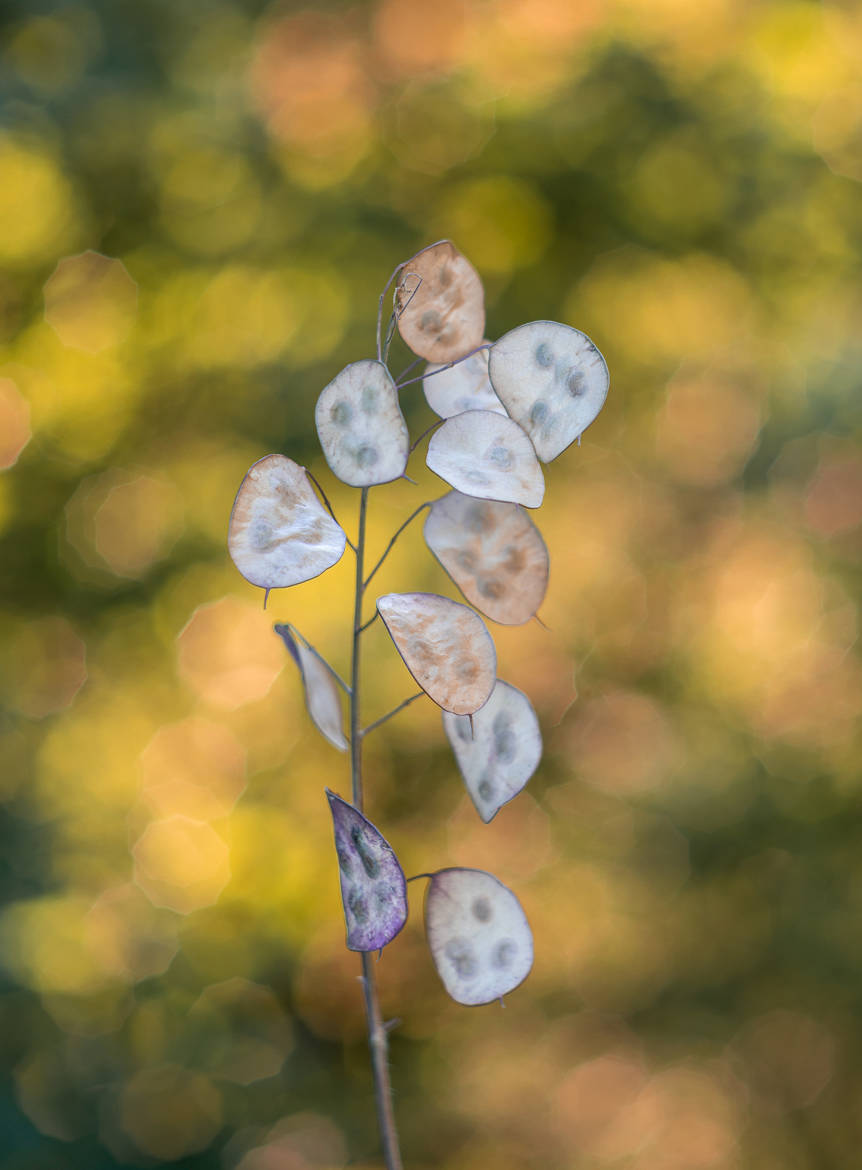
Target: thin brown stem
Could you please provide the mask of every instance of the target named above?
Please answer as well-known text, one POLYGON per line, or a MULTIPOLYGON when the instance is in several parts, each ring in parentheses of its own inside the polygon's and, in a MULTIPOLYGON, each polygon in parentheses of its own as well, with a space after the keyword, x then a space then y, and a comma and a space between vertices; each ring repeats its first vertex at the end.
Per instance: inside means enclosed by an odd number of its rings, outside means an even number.
POLYGON ((435 375, 450 369, 460 364, 483 350, 492 348, 493 343, 489 342, 485 342, 462 356, 447 363, 441 365, 435 370, 427 371, 422 374, 404 381, 398 381, 396 385, 399 390, 406 386, 418 381, 422 381, 435 375))
POLYGON ((415 510, 400 526, 390 540, 386 548, 378 561, 368 576, 364 583, 363 589, 367 588, 375 574, 382 565, 400 535, 412 521, 426 508, 431 506, 431 501, 426 501, 415 510))
MULTIPOLYGON (((374 966, 369 953, 361 953, 361 963, 368 1038, 372 1067, 378 1123, 386 1170, 403 1170, 393 1108, 388 1062, 388 1037, 381 1013, 374 966)), ((352 639, 351 690, 349 699, 352 797, 353 805, 363 812, 362 758, 362 735, 360 725, 360 658, 362 619, 362 604, 364 592, 363 567, 366 535, 367 487, 361 491, 356 552, 356 569, 352 639)))
POLYGON ((423 696, 425 692, 420 690, 400 703, 400 704, 365 728, 361 732, 361 736, 365 736, 386 722, 405 708, 423 696))

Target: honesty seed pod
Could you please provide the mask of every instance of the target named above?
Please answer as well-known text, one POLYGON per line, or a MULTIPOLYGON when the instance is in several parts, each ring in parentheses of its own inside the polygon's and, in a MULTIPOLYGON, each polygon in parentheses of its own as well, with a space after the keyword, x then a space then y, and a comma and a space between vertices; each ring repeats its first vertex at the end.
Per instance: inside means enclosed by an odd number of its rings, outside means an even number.
POLYGON ((531 442, 522 428, 510 418, 485 410, 471 410, 446 420, 430 439, 426 457, 427 466, 452 486, 463 493, 481 498, 514 502, 533 508, 540 506, 544 496, 544 477, 531 442))
POLYGON ((480 277, 471 264, 450 241, 444 240, 422 250, 402 266, 395 297, 397 326, 403 340, 414 353, 431 361, 445 363, 461 357, 481 344, 485 322, 484 294, 480 277))
POLYGON ((333 671, 312 648, 305 645, 302 640, 294 637, 289 624, 275 624, 274 630, 281 638, 299 668, 303 683, 307 708, 312 721, 324 737, 340 751, 346 751, 349 743, 343 734, 341 701, 338 683, 333 671))
POLYGON ((403 475, 409 452, 409 433, 400 408, 397 388, 386 366, 376 360, 364 360, 347 365, 321 393, 315 409, 316 428, 327 463, 338 478, 351 486, 364 487, 390 482, 403 475))
POLYGON ((506 411, 495 392, 488 376, 488 348, 479 350, 451 367, 434 363, 428 363, 422 383, 426 401, 433 411, 443 418, 448 418, 468 410, 488 410, 505 416, 506 411))

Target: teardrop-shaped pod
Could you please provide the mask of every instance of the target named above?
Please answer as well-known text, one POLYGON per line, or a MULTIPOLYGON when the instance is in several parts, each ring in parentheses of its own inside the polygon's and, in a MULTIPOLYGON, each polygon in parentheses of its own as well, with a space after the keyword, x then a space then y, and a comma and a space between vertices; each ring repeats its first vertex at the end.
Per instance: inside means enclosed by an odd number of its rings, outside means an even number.
POLYGON ((315 651, 293 636, 290 626, 286 624, 275 624, 274 630, 282 639, 299 668, 303 683, 307 708, 312 721, 324 737, 339 750, 346 751, 349 743, 343 733, 343 721, 339 685, 333 671, 315 651))
POLYGON ((357 951, 374 951, 382 948, 395 937, 405 924, 408 912, 405 876, 394 852, 376 827, 352 805, 327 789, 326 793, 332 814, 336 849, 338 857, 341 893, 347 929, 347 948, 357 951))
POLYGON ((475 712, 487 701, 496 680, 496 652, 492 638, 481 618, 467 606, 438 595, 425 593, 393 593, 377 598, 377 608, 402 659, 419 686, 441 707, 454 713, 466 715, 475 712))
POLYGON ((470 797, 483 821, 487 824, 502 807, 522 790, 538 766, 542 753, 542 738, 537 717, 528 697, 515 687, 499 679, 487 703, 470 718, 443 712, 443 725, 470 797))
POLYGON ((425 900, 426 935, 436 968, 449 995, 457 1002, 471 1006, 492 1002, 516 988, 528 975, 533 963, 533 937, 524 912, 516 896, 494 876, 484 871, 465 868, 453 868, 439 871, 431 877, 425 900))
POLYGON ((448 419, 435 431, 429 442, 426 458, 428 467, 457 490, 475 497, 520 503, 528 507, 539 507, 544 497, 544 477, 531 442, 522 428, 510 418, 485 410, 465 412, 448 419))
POLYGON ((315 408, 315 422, 322 449, 331 470, 341 481, 351 486, 366 487, 385 483, 399 478, 405 471, 410 446, 409 433, 400 407, 397 387, 383 362, 367 359, 348 364, 321 392, 315 408))
POLYGON ((478 272, 450 241, 444 240, 422 250, 403 265, 399 274, 395 297, 398 328, 403 340, 414 353, 430 361, 445 363, 463 356, 481 344, 485 325, 484 291, 478 272))
POLYGON ((442 418, 448 418, 468 410, 486 410, 505 415, 506 411, 495 392, 488 376, 488 349, 481 349, 453 366, 437 363, 428 363, 422 383, 425 397, 432 410, 442 418))
POLYGON ((304 468, 281 454, 272 454, 261 459, 250 468, 239 488, 229 522, 228 548, 236 567, 249 582, 265 589, 288 587, 316 577, 336 564, 343 554, 346 544, 345 533, 324 508, 311 486, 304 468))
POLYGON ((535 321, 518 327, 501 337, 490 350, 489 374, 493 387, 512 418, 520 424, 530 437, 540 460, 547 463, 565 450, 596 418, 605 402, 609 385, 609 372, 603 356, 593 342, 581 331, 557 322, 535 321))
POLYGON ((522 507, 512 503, 477 499, 452 490, 433 503, 424 524, 424 538, 429 548, 471 604, 493 620, 508 625, 522 624, 535 615, 545 596, 549 573, 549 560, 546 546, 536 526, 522 507))

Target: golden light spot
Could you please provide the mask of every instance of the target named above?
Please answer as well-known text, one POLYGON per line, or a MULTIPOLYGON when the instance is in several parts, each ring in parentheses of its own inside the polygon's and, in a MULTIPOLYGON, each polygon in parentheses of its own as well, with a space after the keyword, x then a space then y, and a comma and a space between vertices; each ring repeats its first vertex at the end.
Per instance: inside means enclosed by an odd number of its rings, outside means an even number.
POLYGON ((65 618, 56 616, 18 622, 3 639, 0 649, 0 661, 3 665, 0 675, 0 689, 11 706, 29 718, 39 719, 68 707, 87 679, 86 646, 65 618))
POLYGON ((132 849, 135 865, 135 880, 153 904, 185 914, 215 902, 230 879, 229 848, 223 838, 207 823, 176 815, 150 824, 132 849))
POLYGON ((19 392, 15 383, 10 378, 0 378, 0 470, 8 469, 16 463, 20 454, 31 438, 30 417, 29 405, 19 392))
POLYGON ((443 196, 438 214, 438 228, 446 235, 450 234, 469 248, 470 259, 483 272, 506 274, 535 262, 543 255, 550 242, 553 229, 551 209, 544 199, 530 183, 504 175, 469 180, 453 189, 443 196))
POLYGON ((92 250, 61 259, 44 286, 45 317, 64 345, 94 353, 116 345, 124 339, 133 324, 137 309, 138 288, 122 261, 108 257, 92 250))
POLYGON ((669 382, 665 404, 656 421, 656 444, 658 455, 675 479, 697 486, 714 486, 738 474, 755 444, 760 428, 760 410, 758 401, 750 388, 735 385, 725 373, 684 371, 669 382))
POLYGON ((677 737, 664 711, 657 701, 645 695, 622 691, 615 691, 584 705, 570 734, 571 757, 578 775, 591 784, 606 791, 622 794, 645 791, 661 785, 668 780, 679 756, 677 737))
POLYGON ((83 996, 104 990, 111 982, 111 977, 107 974, 88 944, 85 926, 91 900, 75 894, 66 894, 11 902, 0 919, 0 938, 3 964, 19 981, 43 994, 83 996))
POLYGON ((227 596, 219 601, 198 608, 177 638, 179 673, 199 696, 217 707, 232 709, 263 698, 286 663, 283 648, 272 633, 270 620, 260 607, 227 596))
POLYGON ((143 799, 154 813, 163 817, 181 813, 197 820, 207 820, 227 815, 246 785, 245 750, 237 739, 227 728, 199 717, 191 717, 180 722, 161 727, 144 750, 140 759, 143 799))
POLYGON ((379 0, 374 19, 374 29, 376 45, 384 61, 395 74, 414 75, 421 72, 445 72, 458 62, 463 53, 466 24, 466 6, 463 0, 439 0, 431 5, 418 5, 409 0, 379 0))
POLYGON ((164 1161, 173 1161, 205 1149, 218 1133, 222 1123, 221 1095, 208 1078, 172 1063, 145 1069, 130 1079, 120 1093, 120 1121, 123 1128, 141 1152, 164 1161))
POLYGON ((159 913, 135 885, 125 884, 105 891, 94 903, 86 916, 84 930, 89 949, 106 974, 125 981, 134 982, 162 974, 167 970, 177 951, 176 926, 172 916, 159 913))
POLYGON ((831 537, 852 531, 862 523, 862 458, 852 454, 823 457, 806 494, 804 508, 805 521, 821 536, 831 537))
POLYGON ((745 1027, 733 1042, 732 1051, 742 1063, 741 1072, 763 1106, 771 1112, 783 1113, 789 1110, 809 1106, 820 1096, 834 1075, 838 1046, 831 1033, 819 1022, 798 1012, 780 1009, 759 1016, 745 1027))
POLYGON ((812 120, 812 134, 814 147, 834 173, 862 182, 862 86, 858 85, 836 90, 823 100, 812 120))
POLYGON ((13 266, 36 264, 52 258, 67 248, 78 231, 76 200, 70 185, 55 160, 47 153, 17 142, 11 137, 0 135, 0 173, 4 177, 0 189, 0 262, 13 266))
POLYGON ((634 1152, 630 1127, 626 1124, 631 1106, 647 1082, 647 1073, 641 1061, 628 1052, 606 1054, 578 1065, 565 1077, 553 1097, 553 1112, 555 1125, 571 1141, 590 1158, 613 1162, 634 1152))
POLYGON ((265 269, 235 264, 225 267, 216 273, 190 304, 190 315, 183 330, 184 347, 187 358, 192 364, 205 368, 236 365, 244 368, 274 360, 286 349, 296 330, 298 313, 294 293, 282 273, 265 269))

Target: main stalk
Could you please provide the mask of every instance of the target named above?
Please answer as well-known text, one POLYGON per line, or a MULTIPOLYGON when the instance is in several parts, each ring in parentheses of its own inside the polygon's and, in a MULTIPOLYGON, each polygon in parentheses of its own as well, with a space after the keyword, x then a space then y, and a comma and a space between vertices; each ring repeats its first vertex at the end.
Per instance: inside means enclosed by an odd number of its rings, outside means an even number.
MULTIPOLYGON (((380 1009, 374 965, 371 954, 363 951, 361 959, 367 1030, 372 1065, 379 1132, 387 1170, 403 1170, 393 1107, 388 1062, 388 1040, 380 1009)), ((360 716, 360 657, 362 616, 364 561, 368 488, 361 488, 358 531, 356 550, 356 571, 352 646, 351 691, 349 700, 352 797, 353 804, 359 811, 363 811, 362 758, 362 740, 360 716)))

